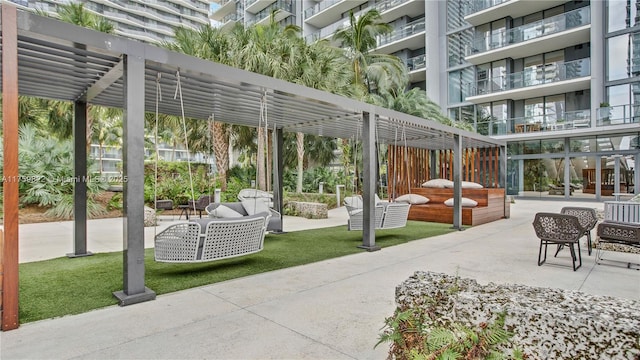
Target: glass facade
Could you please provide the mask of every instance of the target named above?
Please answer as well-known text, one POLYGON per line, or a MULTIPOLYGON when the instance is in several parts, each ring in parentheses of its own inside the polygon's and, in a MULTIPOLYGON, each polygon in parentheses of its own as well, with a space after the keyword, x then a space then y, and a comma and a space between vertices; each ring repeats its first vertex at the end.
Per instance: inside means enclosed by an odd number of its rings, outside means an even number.
POLYGON ((612 1, 607 1, 607 31, 611 33, 629 28, 640 24, 640 19, 639 14, 640 4, 640 0, 616 0, 612 1))
POLYGON ((636 32, 607 38, 607 80, 610 81, 624 79, 637 76, 640 76, 640 33, 636 32))

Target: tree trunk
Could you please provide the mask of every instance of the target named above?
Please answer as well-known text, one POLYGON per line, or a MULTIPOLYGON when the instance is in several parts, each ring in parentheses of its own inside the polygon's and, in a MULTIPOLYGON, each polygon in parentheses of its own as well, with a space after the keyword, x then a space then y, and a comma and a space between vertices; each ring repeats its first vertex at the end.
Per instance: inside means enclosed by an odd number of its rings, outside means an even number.
POLYGON ((90 110, 91 109, 90 105, 87 105, 86 116, 87 121, 86 134, 86 146, 87 154, 90 154, 90 148, 92 140, 93 128, 93 117, 90 110))
POLYGON ((217 170, 221 183, 221 191, 227 191, 227 174, 229 167, 229 134, 226 125, 220 122, 214 122, 212 129, 212 137, 214 140, 214 152, 217 170))
POLYGON ((258 126, 257 137, 257 158, 256 163, 257 169, 256 169, 258 181, 258 189, 266 191, 266 185, 265 162, 265 149, 264 128, 258 126))
POLYGON ((99 142, 99 170, 100 178, 102 178, 103 172, 103 143, 101 142, 99 142))
POLYGON ((296 133, 297 157, 297 178, 296 193, 302 193, 303 189, 303 181, 304 159, 304 134, 300 132, 296 133))

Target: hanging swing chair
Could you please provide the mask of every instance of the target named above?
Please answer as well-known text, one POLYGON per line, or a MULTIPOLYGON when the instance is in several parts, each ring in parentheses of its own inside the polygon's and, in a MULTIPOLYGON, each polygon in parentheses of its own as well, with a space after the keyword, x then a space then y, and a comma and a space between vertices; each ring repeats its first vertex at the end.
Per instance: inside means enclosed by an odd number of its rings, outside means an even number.
MULTIPOLYGON (((217 218, 195 219, 190 222, 174 224, 155 236, 154 249, 154 257, 156 262, 179 263, 189 263, 206 262, 241 256, 259 252, 263 250, 264 240, 267 225, 271 217, 270 213, 264 212, 240 218, 217 218)), ((157 79, 156 108, 156 140, 156 159, 155 182, 157 183, 158 142, 157 138, 158 116, 158 104, 161 100, 160 79, 159 73, 157 79)), ((177 75, 177 84, 175 97, 179 97, 181 107, 182 121, 186 145, 186 124, 179 71, 177 75)), ((191 168, 189 158, 187 161, 192 195, 194 199, 193 181, 191 177, 191 168)))
MULTIPOLYGON (((392 202, 382 201, 376 192, 375 197, 375 210, 374 225, 375 229, 386 229, 401 228, 406 226, 407 219, 409 214, 410 204, 403 202, 392 202)), ((361 197, 359 195, 345 198, 344 203, 349 216, 348 225, 347 223, 348 230, 363 230, 363 202, 361 197)), ((354 168, 357 168, 357 151, 354 150, 354 168)), ((378 132, 377 127, 375 134, 377 143, 379 144, 378 132)), ((356 179, 355 192, 357 192, 357 181, 356 179)), ((356 131, 356 139, 358 136, 358 131, 356 131)))

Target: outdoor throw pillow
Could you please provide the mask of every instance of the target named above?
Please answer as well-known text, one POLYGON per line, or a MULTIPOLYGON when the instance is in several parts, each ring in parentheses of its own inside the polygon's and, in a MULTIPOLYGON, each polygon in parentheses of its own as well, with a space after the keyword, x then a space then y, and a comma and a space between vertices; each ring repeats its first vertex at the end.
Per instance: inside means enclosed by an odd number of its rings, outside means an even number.
POLYGON ((224 205, 218 205, 217 207, 210 212, 210 216, 211 216, 219 218, 237 218, 242 217, 245 215, 239 213, 236 211, 224 205))
POLYGON ((453 187, 453 182, 449 180, 445 179, 432 179, 422 184, 422 187, 431 188, 442 188, 453 187))
POLYGON ((466 189, 480 189, 484 187, 481 184, 473 182, 465 181, 461 181, 461 188, 466 189))
POLYGON ((264 201, 261 199, 246 199, 241 202, 244 208, 248 215, 253 215, 261 212, 265 212, 269 213, 269 205, 264 201))
MULTIPOLYGON (((463 197, 462 196, 461 201, 463 207, 476 207, 478 204, 475 200, 463 197)), ((444 202, 445 205, 450 207, 454 206, 454 200, 455 199, 451 198, 444 202)))
POLYGON ((395 202, 405 202, 411 204, 424 204, 429 203, 430 199, 421 195, 417 194, 406 194, 396 198, 395 202))

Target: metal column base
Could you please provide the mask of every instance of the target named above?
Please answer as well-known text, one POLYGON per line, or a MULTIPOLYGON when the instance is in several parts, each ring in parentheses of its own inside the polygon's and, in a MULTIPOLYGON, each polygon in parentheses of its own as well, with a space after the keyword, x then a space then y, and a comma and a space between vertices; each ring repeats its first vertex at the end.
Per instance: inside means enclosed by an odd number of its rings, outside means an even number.
POLYGON ((130 295, 125 294, 124 291, 118 291, 112 293, 119 301, 119 306, 125 306, 148 301, 156 299, 156 293, 149 288, 145 287, 145 291, 142 293, 130 295))
POLYGON ((463 227, 459 227, 453 226, 449 228, 452 229, 460 231, 464 231, 466 229, 463 227))
POLYGON ((371 252, 381 250, 381 247, 377 246, 370 246, 360 245, 356 247, 367 250, 369 252, 371 252))
POLYGON ((74 258, 90 256, 94 255, 93 253, 88 251, 88 252, 80 254, 72 253, 68 253, 65 255, 69 258, 74 258))

